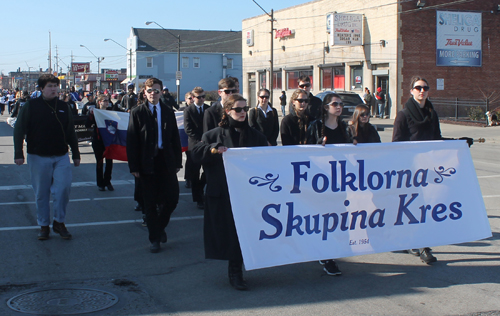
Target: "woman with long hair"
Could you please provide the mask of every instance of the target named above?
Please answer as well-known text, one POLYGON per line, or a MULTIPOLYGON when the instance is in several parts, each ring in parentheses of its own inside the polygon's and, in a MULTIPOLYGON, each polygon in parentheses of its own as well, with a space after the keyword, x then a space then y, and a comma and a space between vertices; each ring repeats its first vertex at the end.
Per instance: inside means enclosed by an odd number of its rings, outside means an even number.
POLYGON ((256 107, 251 109, 248 114, 248 121, 250 126, 258 130, 265 135, 269 143, 273 146, 277 146, 277 139, 279 132, 279 126, 278 115, 277 111, 269 102, 270 92, 266 89, 260 89, 258 93, 258 103, 256 107))
POLYGON ((248 125, 247 113, 249 109, 246 100, 240 94, 232 94, 223 104, 223 115, 218 127, 204 133, 201 141, 192 148, 192 158, 195 163, 201 163, 206 175, 206 184, 204 218, 204 234, 205 256, 208 259, 229 260, 228 270, 229 282, 236 290, 246 290, 247 286, 242 270, 243 260, 233 217, 229 194, 222 157, 222 153, 226 152, 228 148, 239 147, 246 147, 267 146, 268 142, 265 135, 248 125))
MULTIPOLYGON (((350 143, 351 141, 347 131, 347 124, 341 119, 341 115, 344 104, 338 94, 333 93, 325 96, 322 103, 321 114, 321 118, 312 122, 308 131, 307 144, 327 144, 350 143)), ((341 275, 341 272, 336 262, 332 259, 328 259, 324 260, 319 260, 320 264, 324 266, 324 271, 329 275, 341 275)))
POLYGON ((290 104, 294 110, 283 118, 280 129, 281 132, 282 146, 293 145, 307 144, 307 130, 309 125, 312 120, 308 113, 309 95, 305 90, 299 89, 295 90, 290 98, 290 104))
POLYGON ((363 104, 359 104, 355 109, 352 120, 352 125, 349 126, 348 131, 349 138, 353 140, 353 144, 362 143, 381 143, 380 137, 375 127, 369 123, 370 115, 370 110, 368 106, 363 104))

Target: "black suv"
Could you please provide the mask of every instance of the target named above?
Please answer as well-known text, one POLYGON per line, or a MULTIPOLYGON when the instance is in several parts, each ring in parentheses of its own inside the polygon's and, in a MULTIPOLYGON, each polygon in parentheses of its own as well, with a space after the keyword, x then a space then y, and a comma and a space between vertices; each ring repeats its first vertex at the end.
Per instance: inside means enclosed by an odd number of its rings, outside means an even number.
POLYGON ((357 93, 349 91, 335 91, 327 90, 314 95, 319 98, 323 101, 326 95, 330 94, 335 93, 339 95, 344 104, 341 116, 344 118, 352 116, 356 106, 360 104, 364 104, 362 99, 357 93))

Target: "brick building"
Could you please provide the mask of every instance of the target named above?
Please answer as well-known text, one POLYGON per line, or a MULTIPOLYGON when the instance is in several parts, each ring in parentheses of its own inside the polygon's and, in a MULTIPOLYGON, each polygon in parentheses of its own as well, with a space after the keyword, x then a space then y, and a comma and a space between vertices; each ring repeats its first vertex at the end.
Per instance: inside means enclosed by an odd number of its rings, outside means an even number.
MULTIPOLYGON (((440 115, 453 116, 454 108, 450 104, 458 99, 475 103, 497 90, 495 80, 499 71, 494 53, 500 48, 500 18, 498 3, 490 0, 479 1, 457 0, 417 0, 403 1, 381 0, 363 1, 317 0, 274 12, 273 61, 273 96, 275 105, 282 90, 287 91, 288 98, 296 86, 296 77, 303 74, 309 75, 313 84, 313 94, 326 90, 342 90, 353 91, 362 95, 365 86, 373 92, 379 86, 387 93, 388 113, 393 119, 409 96, 409 85, 412 76, 417 74, 428 79, 431 90, 430 95, 440 115)), ((269 88, 270 68, 271 24, 267 15, 261 15, 244 20, 242 25, 243 85, 246 97, 254 104, 257 90, 261 87, 269 88)))

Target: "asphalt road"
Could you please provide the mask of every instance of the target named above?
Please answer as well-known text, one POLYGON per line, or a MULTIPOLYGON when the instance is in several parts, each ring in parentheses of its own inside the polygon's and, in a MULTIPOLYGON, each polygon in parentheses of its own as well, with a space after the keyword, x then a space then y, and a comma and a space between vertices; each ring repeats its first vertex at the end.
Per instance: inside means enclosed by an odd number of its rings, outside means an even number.
MULTIPOLYGON (((500 127, 490 128, 469 127, 441 124, 443 135, 450 137, 468 136, 473 138, 484 137, 487 143, 473 145, 471 151, 494 237, 485 240, 433 248, 439 261, 431 266, 423 264, 418 258, 404 253, 393 252, 338 259, 343 275, 338 277, 327 276, 317 262, 304 263, 251 271, 244 273, 251 290, 244 292, 233 290, 228 283, 226 262, 204 259, 203 242, 203 212, 197 209, 179 173, 181 192, 180 202, 167 229, 169 241, 159 254, 150 254, 146 228, 141 226, 140 214, 134 211, 133 180, 125 162, 115 162, 113 172, 114 192, 99 192, 95 184, 95 161, 91 146, 81 143, 82 165, 73 169, 73 184, 67 216, 67 225, 74 238, 69 242, 52 233, 48 241, 38 241, 35 205, 27 165, 16 166, 13 162, 12 128, 6 124, 4 115, 0 119, 0 315, 23 315, 9 308, 10 299, 28 292, 59 289, 72 290, 88 289, 109 292, 116 296, 118 303, 110 308, 86 315, 379 315, 500 315, 500 188, 500 127)), ((85 301, 84 294, 72 299, 47 300, 32 298, 21 301, 27 309, 48 304, 61 311, 51 313, 61 315, 77 305, 76 300, 92 306, 93 300, 85 301)), ((392 120, 372 120, 386 130, 380 132, 383 142, 391 141, 392 120)))

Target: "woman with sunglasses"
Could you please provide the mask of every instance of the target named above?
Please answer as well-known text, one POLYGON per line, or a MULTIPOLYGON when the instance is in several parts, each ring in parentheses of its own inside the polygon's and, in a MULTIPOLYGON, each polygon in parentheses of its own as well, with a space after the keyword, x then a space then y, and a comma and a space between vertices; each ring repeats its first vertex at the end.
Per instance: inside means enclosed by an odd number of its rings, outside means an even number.
MULTIPOLYGON (((338 94, 333 93, 325 96, 322 103, 321 112, 321 119, 315 120, 311 125, 308 132, 307 144, 327 144, 350 143, 351 141, 347 131, 347 124, 341 119, 341 115, 343 107, 343 102, 338 94)), ((342 274, 336 262, 332 259, 327 259, 325 260, 320 260, 319 263, 324 266, 323 269, 328 275, 336 276, 342 274)))
POLYGON ((359 104, 361 105, 356 106, 355 110, 353 114, 352 125, 349 126, 347 131, 348 131, 349 138, 353 140, 353 144, 362 143, 380 143, 381 141, 380 137, 375 127, 369 123, 370 114, 370 110, 368 106, 363 104, 359 104))
POLYGON ((201 163, 206 175, 206 184, 204 218, 204 234, 205 256, 208 259, 229 260, 228 275, 231 286, 238 290, 246 290, 247 286, 242 270, 243 260, 233 217, 222 157, 222 153, 226 152, 228 148, 239 147, 246 147, 267 146, 268 142, 265 135, 248 125, 247 113, 249 109, 246 100, 240 94, 231 94, 224 103, 222 119, 219 126, 204 133, 201 140, 192 148, 192 158, 195 163, 201 163))
POLYGON ((277 111, 269 102, 270 92, 266 89, 260 89, 258 93, 258 103, 256 107, 251 109, 248 114, 248 119, 250 127, 252 127, 256 129, 265 135, 269 143, 273 146, 277 146, 277 139, 279 132, 279 126, 278 115, 277 111))
POLYGON ((307 130, 309 125, 312 120, 307 109, 309 102, 309 94, 304 90, 298 89, 293 92, 289 103, 293 110, 282 119, 280 130, 282 143, 283 146, 292 145, 299 145, 307 143, 307 130))

